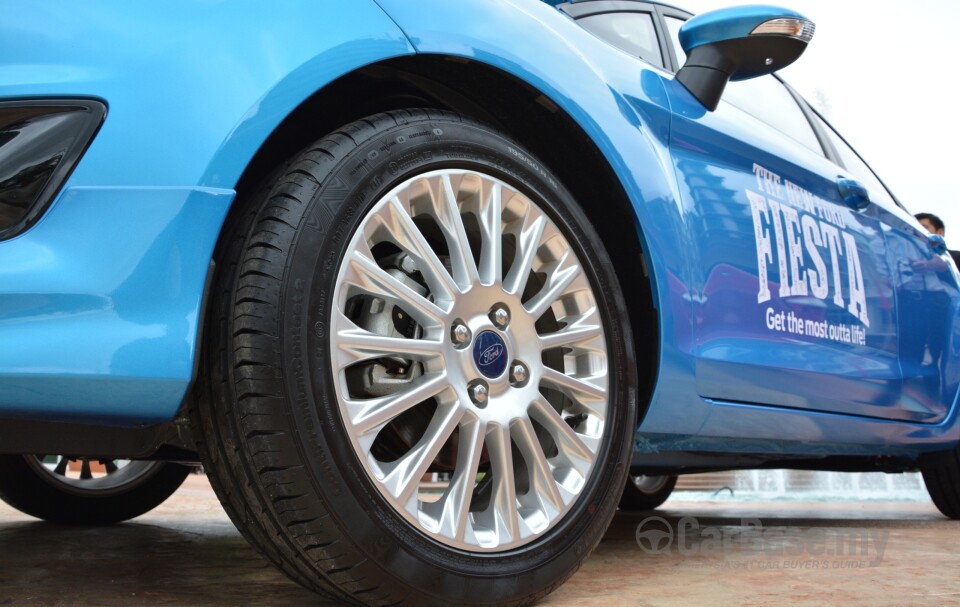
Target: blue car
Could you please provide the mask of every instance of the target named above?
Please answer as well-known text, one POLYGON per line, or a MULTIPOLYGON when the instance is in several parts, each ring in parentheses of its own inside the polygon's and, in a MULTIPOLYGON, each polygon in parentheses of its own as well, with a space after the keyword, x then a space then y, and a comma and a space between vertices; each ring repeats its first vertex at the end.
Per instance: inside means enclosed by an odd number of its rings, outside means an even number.
POLYGON ((55 1, 8 6, 0 26, 0 419, 0 497, 15 508, 46 520, 89 524, 121 521, 146 512, 174 492, 192 466, 201 462, 227 512, 247 539, 294 581, 338 600, 369 604, 529 604, 572 575, 597 544, 617 508, 654 508, 668 495, 678 473, 746 468, 921 472, 942 513, 960 519, 960 343, 958 274, 940 237, 929 236, 842 138, 774 72, 799 58, 814 34, 814 25, 795 11, 762 5, 727 9, 696 16, 666 5, 634 1, 370 0, 119 3, 55 1))

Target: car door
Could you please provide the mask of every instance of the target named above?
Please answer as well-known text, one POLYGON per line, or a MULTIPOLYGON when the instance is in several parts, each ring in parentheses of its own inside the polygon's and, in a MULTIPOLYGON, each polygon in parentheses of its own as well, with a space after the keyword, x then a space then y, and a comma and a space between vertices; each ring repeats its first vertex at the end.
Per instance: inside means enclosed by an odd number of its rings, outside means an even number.
POLYGON ((774 77, 731 84, 717 111, 707 113, 676 81, 671 88, 675 117, 671 131, 671 153, 690 230, 694 233, 697 276, 691 277, 698 290, 695 312, 697 390, 703 398, 897 419, 930 420, 927 412, 907 411, 898 405, 902 384, 898 356, 897 316, 893 280, 888 262, 881 218, 876 208, 854 209, 846 204, 840 190, 838 167, 826 157, 822 144, 790 91, 774 77))
POLYGON ((851 147, 818 115, 813 120, 823 132, 845 170, 866 186, 871 204, 876 206, 885 229, 888 262, 892 270, 899 321, 899 356, 903 385, 900 407, 929 413, 934 420, 945 416, 957 393, 958 387, 958 355, 960 351, 960 335, 957 322, 958 310, 957 268, 946 254, 938 252, 936 242, 889 193, 884 185, 851 147))
MULTIPOLYGON (((940 373, 927 364, 928 380, 920 381, 902 358, 917 357, 915 339, 898 334, 898 303, 904 306, 904 275, 898 268, 899 261, 888 254, 887 241, 900 237, 904 219, 873 203, 859 209, 850 193, 864 187, 847 169, 813 113, 777 78, 771 76, 730 84, 717 111, 708 113, 677 81, 666 81, 673 112, 670 148, 685 217, 693 275, 687 277, 693 292, 697 392, 707 400, 792 408, 931 423, 941 419, 945 411, 935 392, 949 392, 949 384, 930 389, 915 398, 919 385, 934 384, 940 373)), ((675 71, 685 58, 676 35, 689 13, 658 4, 599 1, 566 5, 565 10, 601 38, 652 63, 675 71), (653 30, 660 35, 659 54, 632 49, 622 41, 635 36, 629 25, 640 20, 636 13, 655 19, 653 30)))
MULTIPOLYGON (((952 389, 938 369, 928 363, 922 380, 909 360, 918 358, 916 334, 903 335, 900 317, 918 298, 915 290, 905 290, 902 274, 903 255, 890 254, 891 241, 922 259, 922 248, 902 242, 906 213, 893 202, 858 206, 848 187, 868 187, 879 201, 887 192, 865 165, 854 175, 848 170, 830 129, 773 75, 746 82, 731 83, 717 112, 706 115, 688 107, 675 121, 670 146, 685 203, 692 212, 690 226, 699 233, 700 294, 697 317, 697 389, 704 398, 933 423, 947 413, 942 394, 952 389)), ((685 60, 676 35, 686 16, 668 9, 662 15, 675 69, 685 60)), ((926 335, 947 335, 943 326, 927 327, 926 335)), ((680 109, 688 105, 677 89, 680 109)), ((941 283, 927 272, 927 284, 941 283)), ((933 324, 933 310, 921 315, 933 324)))

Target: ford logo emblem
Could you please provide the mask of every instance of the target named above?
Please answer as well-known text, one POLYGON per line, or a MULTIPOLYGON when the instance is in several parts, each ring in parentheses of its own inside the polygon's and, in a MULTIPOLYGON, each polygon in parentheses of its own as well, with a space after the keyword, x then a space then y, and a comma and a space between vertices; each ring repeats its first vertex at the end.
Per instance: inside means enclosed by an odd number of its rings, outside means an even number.
POLYGON ((497 344, 489 347, 481 353, 479 365, 483 366, 488 366, 495 363, 503 355, 504 349, 501 345, 497 344))
POLYGON ((481 374, 490 379, 496 378, 502 375, 506 369, 508 360, 507 352, 505 343, 500 335, 493 331, 486 331, 479 334, 475 341, 473 352, 474 363, 481 374))

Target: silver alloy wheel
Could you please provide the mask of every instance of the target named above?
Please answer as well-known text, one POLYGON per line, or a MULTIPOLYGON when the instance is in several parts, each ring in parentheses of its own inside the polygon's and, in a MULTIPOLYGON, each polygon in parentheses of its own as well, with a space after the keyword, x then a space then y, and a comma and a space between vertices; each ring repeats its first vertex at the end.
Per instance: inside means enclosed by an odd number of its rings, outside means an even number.
POLYGON ((80 496, 103 496, 125 493, 153 477, 163 466, 165 462, 132 460, 76 458, 60 455, 34 456, 23 456, 29 465, 46 481, 62 491, 80 496))
POLYGON ((331 330, 332 367, 340 411, 356 453, 370 479, 388 503, 418 529, 446 545, 471 551, 503 551, 533 542, 564 517, 585 487, 604 437, 608 408, 608 364, 603 322, 588 278, 568 241, 548 215, 523 194, 492 175, 451 169, 431 172, 406 180, 378 201, 362 219, 339 270, 331 330))

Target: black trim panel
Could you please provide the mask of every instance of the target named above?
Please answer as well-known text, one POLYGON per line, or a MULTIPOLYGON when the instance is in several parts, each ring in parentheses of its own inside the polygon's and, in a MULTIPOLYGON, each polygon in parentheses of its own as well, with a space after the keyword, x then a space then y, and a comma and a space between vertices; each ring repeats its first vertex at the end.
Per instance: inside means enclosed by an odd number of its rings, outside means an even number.
POLYGON ((160 424, 135 427, 63 422, 39 421, 27 419, 0 419, 0 453, 9 454, 61 455, 129 459, 161 459, 188 462, 199 462, 188 421, 182 417, 160 424))
POLYGON ((632 474, 662 475, 695 474, 733 470, 784 469, 847 472, 914 472, 920 469, 928 455, 913 458, 905 456, 846 456, 838 455, 824 456, 712 452, 693 452, 672 451, 655 453, 635 452, 632 457, 631 470, 632 474))
POLYGON ((88 99, 26 99, 11 101, 0 101, 0 241, 12 238, 24 232, 39 220, 55 198, 85 152, 104 121, 107 109, 102 101, 88 99))

